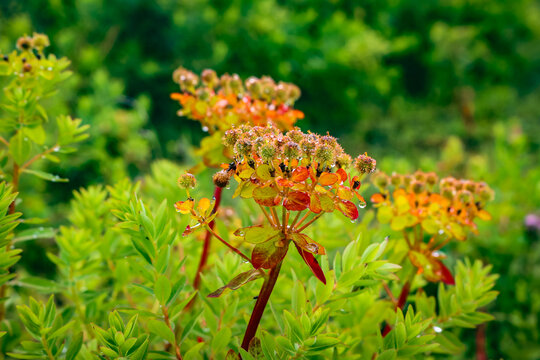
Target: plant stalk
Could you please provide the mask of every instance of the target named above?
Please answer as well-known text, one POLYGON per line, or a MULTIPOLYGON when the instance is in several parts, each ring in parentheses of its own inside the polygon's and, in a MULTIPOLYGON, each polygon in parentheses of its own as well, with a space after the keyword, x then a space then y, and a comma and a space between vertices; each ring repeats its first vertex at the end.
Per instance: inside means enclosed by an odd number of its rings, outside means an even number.
MULTIPOLYGON (((193 285, 196 290, 200 288, 201 275, 207 263, 211 244, 212 234, 210 230, 207 230, 205 236, 203 247, 197 271, 194 278, 193 285)), ((216 186, 214 191, 215 205, 212 214, 218 211, 221 200, 221 196, 223 188, 216 186)), ((210 229, 213 229, 215 225, 215 221, 213 219, 209 224, 210 229)))
POLYGON ((268 276, 262 286, 249 321, 241 346, 244 350, 248 351, 249 345, 251 341, 255 336, 263 314, 277 280, 282 265, 282 261, 273 268, 269 270, 268 276))

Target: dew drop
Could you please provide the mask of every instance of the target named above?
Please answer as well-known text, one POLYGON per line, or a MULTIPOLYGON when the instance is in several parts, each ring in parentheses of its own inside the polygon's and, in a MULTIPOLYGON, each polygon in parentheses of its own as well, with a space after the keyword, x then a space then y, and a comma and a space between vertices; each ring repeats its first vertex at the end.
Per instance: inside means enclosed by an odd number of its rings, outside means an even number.
POLYGON ((436 333, 441 333, 443 331, 440 327, 436 326, 434 326, 433 329, 436 333))
POLYGON ((311 252, 316 253, 318 252, 319 248, 316 244, 307 244, 306 247, 307 250, 311 252))
POLYGON ((362 203, 359 203, 359 207, 362 208, 364 208, 368 205, 364 202, 360 202, 362 203))
POLYGON ((52 67, 48 67, 47 69, 48 71, 52 71, 54 69, 52 67))
POLYGON ((202 129, 202 131, 207 132, 209 131, 209 128, 207 126, 203 126, 202 129))

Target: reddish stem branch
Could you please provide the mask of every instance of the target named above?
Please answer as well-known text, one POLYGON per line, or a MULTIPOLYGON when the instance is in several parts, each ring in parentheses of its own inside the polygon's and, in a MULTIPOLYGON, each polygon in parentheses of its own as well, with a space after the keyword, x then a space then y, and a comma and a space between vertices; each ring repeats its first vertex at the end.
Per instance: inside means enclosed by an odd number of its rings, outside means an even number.
MULTIPOLYGON (((201 275, 207 263, 208 259, 211 242, 212 234, 210 230, 207 230, 205 236, 203 247, 197 271, 194 278, 193 285, 196 290, 200 288, 201 275)), ((221 199, 222 190, 223 188, 216 186, 214 192, 215 204, 212 213, 216 213, 220 205, 221 199)), ((215 226, 215 222, 213 219, 209 224, 210 229, 213 229, 215 226)))
POLYGON ((247 351, 251 341, 255 336, 263 314, 278 277, 282 263, 283 262, 279 262, 274 268, 270 269, 268 276, 262 286, 245 333, 242 343, 241 347, 247 351))
MULTIPOLYGON (((402 289, 395 305, 395 310, 399 309, 403 309, 403 308, 405 304, 411 288, 411 281, 407 281, 404 285, 402 289)), ((392 330, 392 326, 390 324, 386 324, 382 332, 382 336, 384 337, 392 330)))
POLYGON ((488 358, 486 350, 486 324, 484 323, 479 326, 476 331, 476 360, 488 360, 488 358))

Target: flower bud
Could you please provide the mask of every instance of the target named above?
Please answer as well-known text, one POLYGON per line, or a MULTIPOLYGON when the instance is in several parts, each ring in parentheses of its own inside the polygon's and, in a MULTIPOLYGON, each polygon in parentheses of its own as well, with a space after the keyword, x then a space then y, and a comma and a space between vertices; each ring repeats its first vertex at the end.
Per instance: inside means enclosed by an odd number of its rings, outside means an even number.
POLYGON ((278 102, 279 103, 286 103, 288 99, 288 87, 285 83, 281 82, 276 86, 275 90, 276 92, 276 99, 278 102))
POLYGON ((457 196, 459 201, 466 204, 471 203, 473 199, 472 193, 467 190, 461 190, 458 192, 458 196, 457 196))
POLYGON ((259 79, 255 77, 249 77, 245 82, 246 87, 250 93, 251 97, 257 99, 259 99, 262 95, 262 88, 261 83, 259 79))
POLYGON ((403 177, 402 175, 395 172, 393 172, 391 176, 391 184, 396 187, 399 187, 402 183, 403 177))
POLYGON ((288 88, 289 92, 288 93, 288 103, 290 104, 294 104, 294 102, 298 100, 301 94, 299 87, 293 84, 287 84, 289 85, 288 88))
POLYGON ((448 200, 453 200, 455 193, 453 187, 448 186, 441 188, 441 196, 448 200))
POLYGON ((23 36, 18 39, 16 45, 18 49, 24 51, 28 51, 32 49, 32 38, 28 36, 23 36))
POLYGON ((286 135, 287 136, 293 141, 297 143, 300 143, 304 138, 304 136, 302 132, 296 128, 287 132, 286 135))
POLYGON ((340 168, 346 169, 349 168, 352 163, 352 157, 349 155, 345 153, 341 153, 341 154, 337 156, 336 161, 336 165, 340 168))
POLYGON ((236 143, 234 146, 234 151, 236 155, 241 156, 248 156, 251 154, 252 148, 252 143, 249 139, 240 138, 236 143))
POLYGON ((421 181, 417 180, 413 180, 411 186, 412 191, 416 194, 419 194, 423 192, 425 188, 425 183, 421 181))
POLYGON ((410 186, 414 179, 411 175, 407 174, 408 175, 403 175, 402 179, 403 185, 406 189, 407 188, 410 186))
POLYGON ((465 180, 463 183, 463 185, 464 189, 472 193, 473 193, 476 191, 476 187, 477 187, 475 182, 469 180, 465 180))
POLYGON ((32 42, 32 46, 36 49, 40 51, 41 51, 46 47, 50 46, 50 42, 48 36, 44 34, 34 33, 33 35, 32 42))
POLYGON ((269 142, 265 142, 260 146, 259 151, 259 155, 263 161, 268 162, 272 161, 272 159, 276 156, 277 152, 277 148, 276 147, 273 143, 269 142))
POLYGON ((389 176, 384 173, 380 172, 378 172, 373 180, 374 184, 381 190, 385 190, 388 186, 390 182, 389 176))
POLYGON ((435 186, 438 180, 438 176, 434 172, 430 172, 426 174, 426 178, 425 180, 428 186, 432 187, 435 186))
POLYGON ((228 170, 221 170, 213 175, 213 181, 215 185, 222 188, 227 187, 228 184, 231 176, 228 170))
POLYGON ((231 90, 234 94, 238 95, 243 93, 244 91, 243 83, 238 74, 233 74, 230 79, 229 84, 231 90))
POLYGON ((416 180, 422 182, 426 181, 426 174, 424 172, 420 171, 416 171, 413 175, 415 179, 416 180))
POLYGON ((451 177, 448 177, 441 179, 440 183, 440 187, 442 188, 447 187, 454 187, 456 180, 455 178, 451 177))
POLYGON ((321 144, 317 145, 314 151, 314 155, 313 156, 315 161, 323 165, 329 164, 334 162, 334 155, 335 157, 334 149, 330 146, 326 144, 321 144))
POLYGON ((298 158, 300 154, 300 148, 298 144, 292 141, 289 141, 284 145, 282 149, 282 153, 286 158, 291 159, 298 158))
POLYGON ((219 81, 219 80, 215 71, 211 69, 204 69, 201 75, 201 79, 204 85, 212 89, 216 87, 219 81))
POLYGON ((275 94, 275 84, 273 79, 269 77, 262 77, 261 82, 262 97, 267 101, 269 102, 274 98, 275 94))
POLYGON ((177 181, 178 186, 183 189, 195 188, 196 184, 196 180, 195 176, 190 173, 186 173, 181 175, 180 175, 177 181))
POLYGON ((475 192, 477 195, 480 201, 485 202, 486 202, 490 201, 494 199, 494 191, 488 186, 484 183, 478 183, 475 192))
POLYGON ((372 158, 365 153, 358 156, 355 161, 355 167, 359 173, 364 174, 368 174, 373 172, 376 168, 376 160, 372 158))
POLYGON ((238 140, 240 136, 240 131, 237 129, 233 128, 231 129, 226 131, 222 139, 223 144, 228 147, 232 147, 235 145, 238 140))

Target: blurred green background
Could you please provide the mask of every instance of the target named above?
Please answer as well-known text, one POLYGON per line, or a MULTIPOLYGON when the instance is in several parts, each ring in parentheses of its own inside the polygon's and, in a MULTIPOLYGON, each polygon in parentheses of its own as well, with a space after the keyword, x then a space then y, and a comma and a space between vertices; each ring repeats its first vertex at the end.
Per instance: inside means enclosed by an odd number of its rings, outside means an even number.
MULTIPOLYGON (((494 221, 480 225, 480 235, 451 249, 463 256, 480 257, 501 275, 497 288, 501 293, 495 305, 489 309, 498 319, 486 327, 489 358, 540 359, 540 219, 533 221, 540 213, 540 2, 531 0, 497 1, 472 0, 416 1, 375 0, 355 1, 298 1, 48 0, 1 0, 0 5, 0 52, 11 52, 18 37, 35 31, 49 34, 52 53, 70 58, 75 76, 48 105, 52 113, 71 113, 92 126, 90 139, 70 162, 51 166, 50 171, 71 179, 70 184, 54 184, 30 179, 26 185, 37 195, 24 198, 23 209, 27 216, 47 216, 54 224, 66 221, 63 212, 73 189, 97 183, 113 183, 127 176, 137 178, 149 172, 153 160, 163 158, 191 166, 195 160, 189 147, 203 136, 197 123, 177 117, 178 104, 168 98, 177 88, 170 76, 179 64, 198 72, 210 66, 220 73, 237 73, 244 77, 267 75, 299 85, 303 93, 297 107, 307 115, 299 124, 300 128, 337 135, 350 153, 369 151, 384 171, 436 170, 441 174, 487 181, 495 190, 498 198, 490 208, 494 221)), ((45 273, 50 270, 39 261, 47 244, 31 244, 21 262, 30 272, 45 273)))

